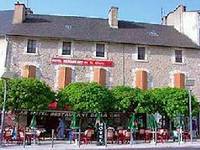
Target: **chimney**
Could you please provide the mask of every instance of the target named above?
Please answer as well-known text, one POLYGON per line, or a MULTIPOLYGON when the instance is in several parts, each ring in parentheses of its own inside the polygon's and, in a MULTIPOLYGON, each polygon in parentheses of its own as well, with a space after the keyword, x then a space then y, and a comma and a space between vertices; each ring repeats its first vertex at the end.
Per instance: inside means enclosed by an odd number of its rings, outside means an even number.
POLYGON ((13 18, 13 24, 18 24, 23 23, 23 22, 25 19, 26 8, 24 4, 20 4, 18 1, 15 5, 15 8, 13 18))
POLYGON ((113 5, 109 11, 108 18, 108 22, 111 28, 118 28, 118 7, 113 7, 113 5))

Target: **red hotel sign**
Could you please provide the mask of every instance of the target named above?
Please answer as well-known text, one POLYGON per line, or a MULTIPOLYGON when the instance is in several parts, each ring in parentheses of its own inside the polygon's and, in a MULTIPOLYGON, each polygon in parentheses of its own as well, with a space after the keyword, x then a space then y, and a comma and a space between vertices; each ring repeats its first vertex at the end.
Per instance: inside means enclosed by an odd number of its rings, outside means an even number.
POLYGON ((88 60, 72 59, 56 58, 52 58, 51 63, 56 64, 63 64, 72 65, 87 66, 97 66, 108 67, 112 67, 113 65, 113 61, 105 60, 88 60))

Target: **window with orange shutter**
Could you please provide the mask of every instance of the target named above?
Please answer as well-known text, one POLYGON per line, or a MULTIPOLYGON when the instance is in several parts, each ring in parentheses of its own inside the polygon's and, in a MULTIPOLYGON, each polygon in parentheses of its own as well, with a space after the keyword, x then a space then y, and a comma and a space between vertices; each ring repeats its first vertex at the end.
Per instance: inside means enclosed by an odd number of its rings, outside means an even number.
POLYGON ((36 76, 36 66, 31 65, 28 65, 24 66, 24 67, 22 71, 22 77, 27 78, 35 78, 36 76))
POLYGON ((146 90, 148 87, 147 72, 142 70, 138 70, 137 72, 136 70, 136 78, 135 83, 136 87, 141 89, 146 90))
POLYGON ((106 70, 102 68, 94 68, 94 81, 101 85, 106 85, 106 70))
POLYGON ((66 86, 71 83, 72 77, 72 69, 69 67, 60 67, 58 73, 58 88, 61 89, 62 89, 66 86))
POLYGON ((181 73, 175 73, 174 76, 174 87, 179 88, 185 88, 185 74, 181 73))

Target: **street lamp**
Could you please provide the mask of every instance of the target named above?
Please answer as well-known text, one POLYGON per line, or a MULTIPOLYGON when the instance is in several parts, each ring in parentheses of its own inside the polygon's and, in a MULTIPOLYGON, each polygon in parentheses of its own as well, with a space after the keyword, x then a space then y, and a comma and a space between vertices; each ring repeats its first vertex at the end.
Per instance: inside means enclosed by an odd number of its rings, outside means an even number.
POLYGON ((191 91, 192 93, 191 87, 194 86, 195 82, 195 80, 188 79, 187 81, 186 79, 186 87, 188 87, 189 95, 189 117, 190 131, 190 137, 191 143, 193 141, 192 126, 192 108, 191 95, 191 91))
POLYGON ((4 82, 4 95, 3 106, 1 116, 1 131, 0 135, 1 133, 0 137, 1 135, 0 139, 0 143, 2 146, 3 136, 4 126, 5 112, 6 99, 7 91, 7 80, 11 79, 12 78, 16 77, 16 74, 12 72, 8 71, 6 72, 4 72, 2 76, 1 77, 1 78, 4 82))

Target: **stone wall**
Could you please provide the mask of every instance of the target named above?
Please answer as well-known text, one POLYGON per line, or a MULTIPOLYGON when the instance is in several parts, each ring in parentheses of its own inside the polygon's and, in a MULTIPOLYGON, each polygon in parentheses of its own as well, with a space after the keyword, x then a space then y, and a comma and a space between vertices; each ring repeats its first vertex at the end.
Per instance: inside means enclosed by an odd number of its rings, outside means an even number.
MULTIPOLYGON (((197 85, 200 85, 200 60, 199 58, 200 54, 200 50, 183 49, 184 62, 180 64, 174 62, 174 52, 175 48, 164 47, 150 46, 146 46, 147 59, 144 61, 139 61, 136 59, 137 55, 137 46, 135 45, 108 43, 106 44, 107 58, 105 59, 111 60, 115 63, 113 67, 105 67, 107 72, 106 83, 108 87, 111 87, 119 85, 126 85, 130 86, 135 87, 135 72, 138 70, 145 70, 148 74, 148 88, 169 86, 173 86, 173 77, 174 73, 179 72, 183 73, 189 78, 195 79, 195 85, 193 88, 194 93, 200 98, 200 87, 197 85)), ((10 68, 21 76, 21 72, 24 65, 33 65, 37 66, 37 78, 44 80, 48 84, 54 89, 57 89, 57 76, 58 68, 62 65, 56 65, 51 63, 51 58, 58 57, 59 51, 60 40, 52 39, 37 39, 38 54, 29 54, 25 53, 26 48, 26 44, 27 38, 12 37, 9 49, 10 61, 10 68)), ((94 57, 95 51, 95 42, 72 41, 72 45, 73 55, 69 57, 63 57, 66 58, 89 59, 93 58, 98 59, 94 57)), ((73 69, 72 76, 72 82, 78 82, 82 81, 84 82, 88 82, 93 80, 93 74, 94 68, 90 66, 73 66, 65 65, 73 69)))

